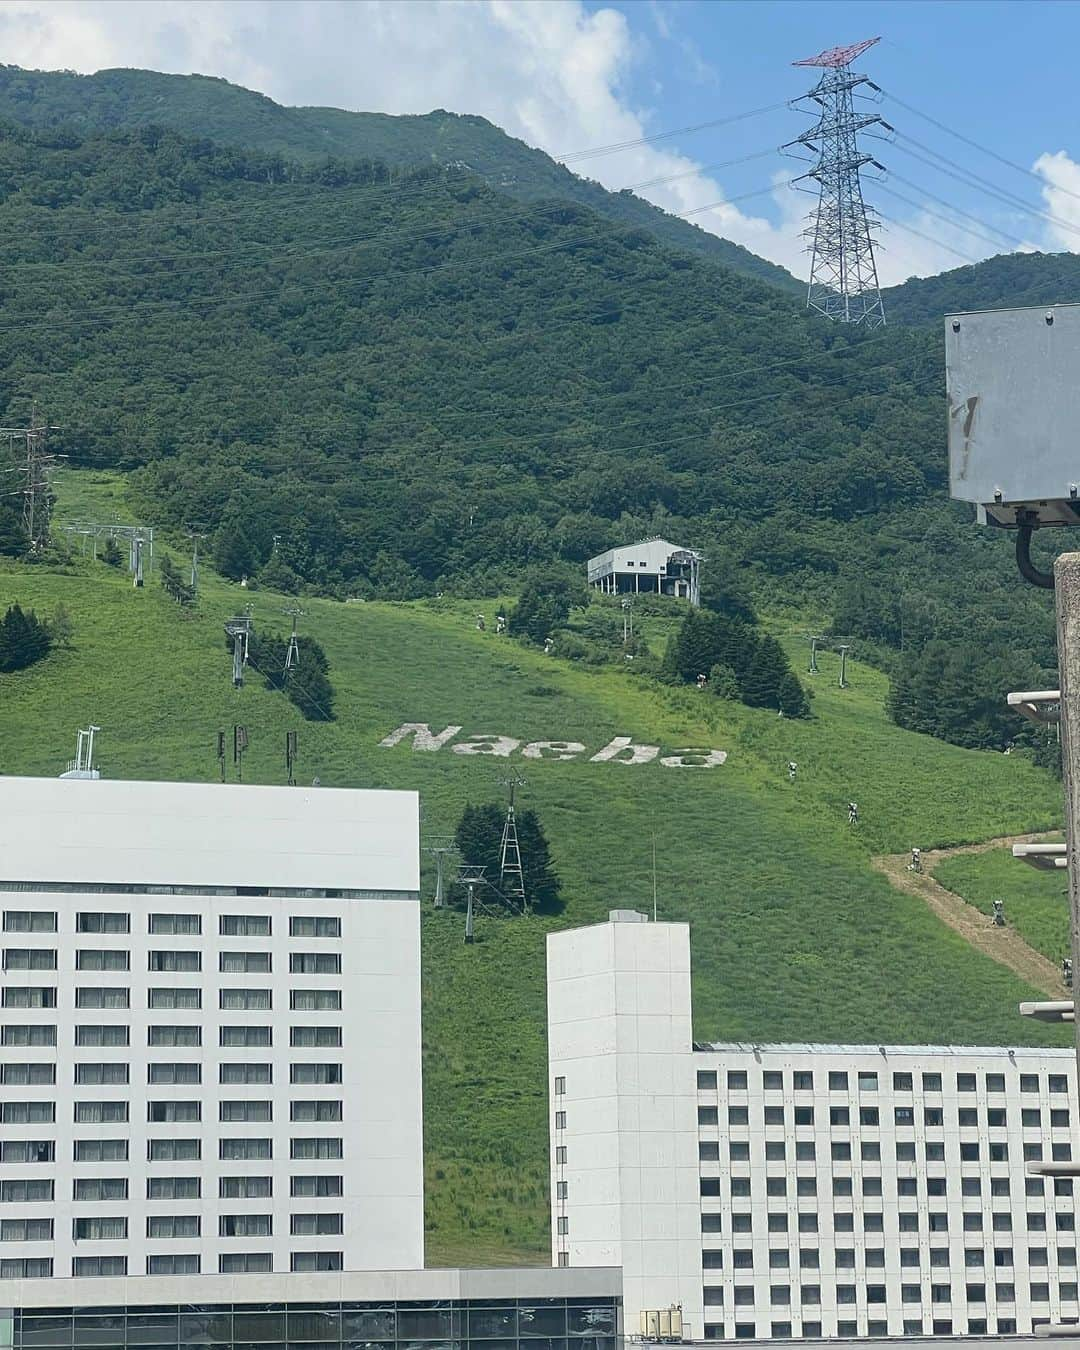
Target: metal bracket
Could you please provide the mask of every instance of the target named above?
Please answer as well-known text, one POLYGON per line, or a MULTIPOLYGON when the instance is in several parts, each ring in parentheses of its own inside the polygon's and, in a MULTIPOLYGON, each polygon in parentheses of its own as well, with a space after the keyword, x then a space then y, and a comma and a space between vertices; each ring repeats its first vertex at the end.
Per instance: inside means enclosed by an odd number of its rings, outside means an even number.
POLYGON ((1055 690, 1011 692, 1007 696, 1008 706, 1014 709, 1029 720, 1041 725, 1057 724, 1060 719, 1060 690, 1055 690))
POLYGON ((1012 845, 1012 856, 1039 870, 1067 869, 1066 845, 1054 843, 1034 844, 1027 843, 1012 845))

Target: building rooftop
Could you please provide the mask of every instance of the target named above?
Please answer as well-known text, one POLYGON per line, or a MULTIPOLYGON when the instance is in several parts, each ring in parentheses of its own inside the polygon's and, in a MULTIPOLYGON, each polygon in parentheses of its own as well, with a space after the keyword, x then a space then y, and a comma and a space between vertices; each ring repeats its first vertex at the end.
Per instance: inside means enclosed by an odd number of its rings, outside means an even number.
POLYGON ((874 1055, 884 1058, 912 1057, 917 1058, 932 1055, 954 1057, 1011 1058, 1017 1055, 1034 1055, 1075 1061, 1075 1051, 1069 1048, 923 1045, 904 1045, 789 1042, 695 1042, 693 1048, 699 1052, 783 1054, 796 1055, 801 1054, 874 1055))
POLYGON ((415 792, 167 782, 0 777, 0 883, 83 885, 199 886, 360 889, 367 891, 416 892, 419 886, 419 798, 415 792))

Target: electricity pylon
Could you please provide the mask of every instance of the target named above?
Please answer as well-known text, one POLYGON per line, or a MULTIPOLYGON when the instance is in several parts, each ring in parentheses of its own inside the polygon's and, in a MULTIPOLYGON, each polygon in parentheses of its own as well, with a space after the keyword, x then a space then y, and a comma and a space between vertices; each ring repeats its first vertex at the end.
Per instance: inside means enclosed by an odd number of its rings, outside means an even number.
POLYGON ((879 115, 855 113, 852 92, 869 79, 852 71, 849 63, 881 39, 874 38, 848 46, 834 48, 792 64, 822 69, 819 83, 804 97, 817 105, 817 123, 789 145, 804 147, 816 156, 807 172, 794 180, 795 185, 812 178, 818 185, 818 207, 805 234, 812 255, 806 307, 834 320, 875 328, 886 323, 873 249, 873 233, 877 226, 876 214, 863 201, 860 171, 868 164, 882 170, 876 158, 859 150, 858 134, 875 124, 893 130, 879 115))

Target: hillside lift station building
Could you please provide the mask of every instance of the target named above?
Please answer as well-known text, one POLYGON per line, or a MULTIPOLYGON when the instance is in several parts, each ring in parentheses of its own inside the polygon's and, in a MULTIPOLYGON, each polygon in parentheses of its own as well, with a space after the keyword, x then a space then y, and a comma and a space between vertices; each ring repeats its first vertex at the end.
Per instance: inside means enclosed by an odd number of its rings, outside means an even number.
POLYGON ((630 544, 612 548, 588 561, 588 584, 606 594, 651 593, 686 599, 696 606, 700 600, 700 567, 703 557, 694 550, 679 546, 658 536, 630 544))

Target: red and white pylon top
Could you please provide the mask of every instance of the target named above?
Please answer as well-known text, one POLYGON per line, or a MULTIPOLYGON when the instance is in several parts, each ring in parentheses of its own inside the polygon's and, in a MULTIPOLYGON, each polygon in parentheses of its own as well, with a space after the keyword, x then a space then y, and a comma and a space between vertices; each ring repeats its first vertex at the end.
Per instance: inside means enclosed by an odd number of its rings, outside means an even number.
POLYGON ((829 67, 838 68, 846 66, 870 47, 881 40, 879 36, 854 44, 836 47, 827 50, 816 56, 792 62, 793 66, 829 67))

